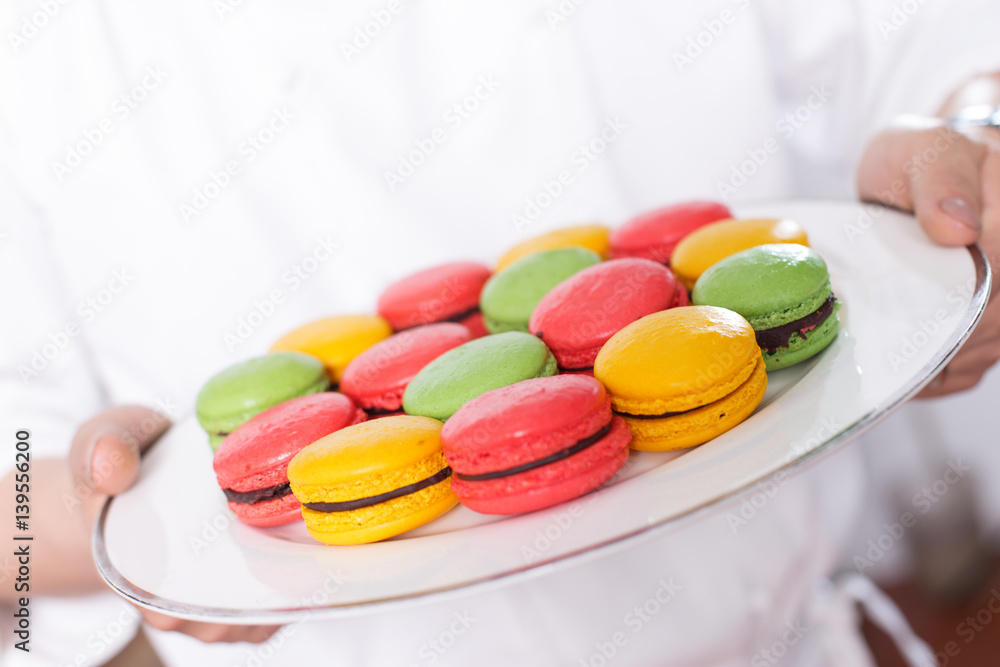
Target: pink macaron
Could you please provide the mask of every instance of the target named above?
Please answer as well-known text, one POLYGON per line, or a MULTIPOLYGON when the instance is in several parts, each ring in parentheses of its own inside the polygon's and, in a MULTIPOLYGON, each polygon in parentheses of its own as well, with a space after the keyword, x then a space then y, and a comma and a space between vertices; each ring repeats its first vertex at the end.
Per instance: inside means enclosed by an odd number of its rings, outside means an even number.
POLYGON ((514 514, 537 510, 570 500, 595 489, 612 477, 627 460, 631 437, 628 425, 611 411, 610 399, 601 383, 593 378, 581 375, 561 375, 527 380, 485 393, 465 404, 446 422, 440 433, 444 454, 453 472, 452 487, 462 504, 478 512, 492 514, 514 514))
POLYGON ((473 262, 452 262, 433 267, 408 276, 390 285, 380 296, 377 303, 377 310, 397 332, 419 325, 441 322, 457 322, 467 327, 475 339, 487 334, 479 307, 480 292, 492 273, 488 266, 473 262))
POLYGON ((327 435, 347 426, 365 421, 365 414, 348 397, 340 393, 324 392, 291 399, 261 412, 237 428, 225 438, 214 457, 213 466, 218 482, 226 496, 230 510, 244 523, 254 526, 276 526, 301 519, 300 503, 291 492, 287 472, 288 463, 301 449, 327 435))
POLYGON ((542 299, 533 311, 529 324, 529 331, 541 339, 551 350, 562 372, 590 371, 601 348, 614 334, 641 317, 670 308, 689 304, 688 294, 669 268, 648 259, 628 258, 612 260, 584 269, 559 284, 542 299))
POLYGON ((650 259, 668 266, 674 248, 680 240, 703 225, 720 220, 732 217, 730 210, 723 204, 707 201, 694 201, 667 206, 639 215, 612 231, 609 238, 611 258, 636 257, 650 259))
POLYGON ((372 417, 402 414, 402 396, 408 384, 424 366, 446 352, 471 340, 472 335, 467 327, 460 324, 447 322, 420 326, 404 330, 380 342, 358 355, 346 368, 340 381, 340 390, 349 396, 372 417))

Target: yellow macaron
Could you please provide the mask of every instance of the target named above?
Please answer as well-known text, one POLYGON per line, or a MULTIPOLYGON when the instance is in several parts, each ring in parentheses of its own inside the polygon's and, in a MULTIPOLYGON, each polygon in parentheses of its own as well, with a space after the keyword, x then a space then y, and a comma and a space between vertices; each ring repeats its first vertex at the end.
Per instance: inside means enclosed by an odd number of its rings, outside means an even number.
POLYGON ((594 251, 604 259, 608 258, 609 250, 609 240, 610 228, 597 224, 587 224, 558 229, 541 235, 530 238, 510 248, 497 262, 496 271, 499 271, 527 255, 542 251, 574 246, 581 247, 594 251))
POLYGON ((329 544, 343 545, 369 543, 389 538, 422 525, 445 513, 459 502, 451 487, 451 471, 444 457, 439 435, 443 423, 427 417, 401 415, 386 417, 350 426, 324 437, 300 451, 288 465, 288 477, 293 494, 302 504, 302 512, 308 532, 317 540, 329 544))
POLYGON ((629 423, 633 438, 632 447, 639 450, 660 451, 686 448, 701 444, 732 428, 749 416, 763 398, 767 383, 763 359, 752 328, 743 317, 727 309, 708 306, 689 306, 669 309, 639 319, 615 334, 602 348, 595 361, 594 374, 605 386, 612 399, 612 408, 629 423))
POLYGON ((379 315, 343 315, 321 319, 299 327, 282 337, 271 346, 270 352, 285 351, 296 351, 311 355, 321 360, 325 366, 332 382, 337 383, 347 365, 359 354, 375 344, 389 337, 394 332, 388 322, 379 315))
POLYGON ((674 249, 671 259, 671 268, 684 285, 690 290, 701 274, 717 262, 738 252, 761 245, 775 243, 795 243, 808 246, 808 238, 804 229, 795 221, 788 219, 761 218, 757 219, 727 219, 705 225, 683 238, 674 249))

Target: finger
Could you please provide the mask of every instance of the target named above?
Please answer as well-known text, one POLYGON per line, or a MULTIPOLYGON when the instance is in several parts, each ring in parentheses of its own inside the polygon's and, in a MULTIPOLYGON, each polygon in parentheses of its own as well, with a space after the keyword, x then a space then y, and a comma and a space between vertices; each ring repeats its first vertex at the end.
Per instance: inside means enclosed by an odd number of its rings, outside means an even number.
POLYGON ((977 241, 983 228, 982 169, 987 149, 949 128, 941 128, 929 135, 925 134, 915 147, 905 172, 909 179, 910 191, 914 212, 927 235, 936 243, 952 246, 968 245, 977 241))
POLYGON ((941 397, 971 389, 977 385, 983 376, 983 373, 974 372, 968 373, 953 373, 949 372, 947 377, 939 384, 934 385, 930 384, 921 391, 916 397, 922 399, 931 399, 941 397))
POLYGON ((281 628, 281 626, 240 626, 216 624, 207 624, 191 622, 187 627, 182 628, 181 632, 207 643, 218 643, 223 642, 227 643, 244 642, 258 644, 265 641, 281 628))
POLYGON ((82 425, 74 436, 70 453, 70 465, 75 479, 105 494, 118 493, 131 485, 137 475, 140 453, 161 436, 171 423, 161 414, 142 406, 118 406, 102 413, 82 425))
POLYGON ((183 633, 205 643, 236 642, 262 643, 268 639, 283 626, 250 626, 195 622, 164 615, 144 608, 141 612, 146 622, 153 627, 163 631, 183 633))
POLYGON ((976 241, 982 228, 982 163, 986 154, 986 148, 944 125, 942 121, 930 119, 899 118, 894 127, 878 134, 868 145, 858 169, 858 189, 860 198, 915 212, 921 225, 932 240, 943 245, 967 245, 976 241))
POLYGON ((99 492, 108 495, 115 495, 124 491, 133 484, 138 474, 140 459, 139 449, 130 442, 123 441, 120 437, 106 435, 97 439, 92 453, 90 473, 93 484, 99 492))
POLYGON ((933 398, 968 390, 976 386, 1000 355, 1000 341, 993 337, 979 336, 978 331, 970 339, 943 371, 916 396, 920 398, 933 398))
POLYGON ((186 621, 178 618, 169 616, 140 607, 140 612, 145 622, 154 628, 166 632, 171 632, 178 631, 186 621))
POLYGON ((995 145, 988 148, 983 164, 983 232, 979 243, 993 268, 993 283, 994 291, 991 297, 991 301, 1000 298, 1000 245, 1000 145, 995 145))

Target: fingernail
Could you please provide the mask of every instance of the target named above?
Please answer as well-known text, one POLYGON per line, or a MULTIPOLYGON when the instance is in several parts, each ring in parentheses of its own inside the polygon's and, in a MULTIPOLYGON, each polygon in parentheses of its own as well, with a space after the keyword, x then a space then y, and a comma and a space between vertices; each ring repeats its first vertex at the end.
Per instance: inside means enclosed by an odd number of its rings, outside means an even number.
POLYGON ((80 472, 82 478, 88 485, 95 486, 93 479, 93 470, 95 454, 99 443, 109 435, 110 431, 107 428, 94 434, 85 448, 82 461, 83 468, 80 472))
POLYGON ((981 230, 982 224, 978 215, 969 203, 964 200, 959 198, 952 197, 943 199, 940 203, 941 210, 949 216, 977 232, 981 230))

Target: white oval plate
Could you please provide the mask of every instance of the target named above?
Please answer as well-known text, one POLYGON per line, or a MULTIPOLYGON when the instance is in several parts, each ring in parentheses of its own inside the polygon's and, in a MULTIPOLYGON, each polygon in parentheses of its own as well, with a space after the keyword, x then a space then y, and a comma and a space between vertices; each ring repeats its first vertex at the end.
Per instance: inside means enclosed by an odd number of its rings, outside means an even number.
POLYGON ((680 454, 634 452, 624 470, 604 487, 574 502, 522 516, 504 518, 480 515, 461 506, 422 528, 382 543, 345 547, 325 546, 310 539, 302 523, 261 530, 240 524, 229 511, 214 478, 206 437, 193 418, 174 426, 146 456, 137 485, 106 503, 94 536, 94 556, 103 577, 119 593, 136 603, 174 616, 203 621, 266 624, 356 615, 501 585, 516 578, 539 575, 631 545, 678 518, 732 496, 843 443, 875 424, 928 382, 968 336, 985 307, 989 291, 989 268, 978 248, 941 248, 929 242, 911 216, 872 206, 843 203, 797 201, 737 207, 739 216, 792 217, 807 229, 813 246, 829 264, 834 290, 843 303, 841 336, 824 352, 809 362, 771 374, 765 400, 748 420, 709 443, 680 454))

